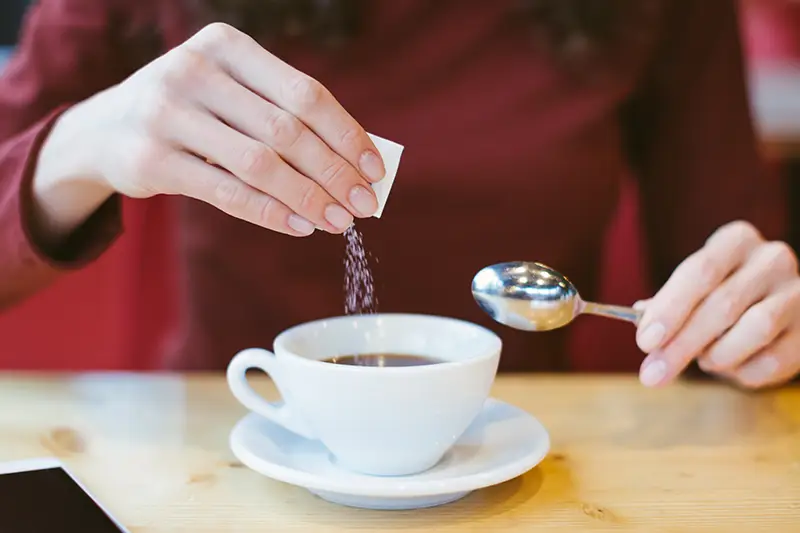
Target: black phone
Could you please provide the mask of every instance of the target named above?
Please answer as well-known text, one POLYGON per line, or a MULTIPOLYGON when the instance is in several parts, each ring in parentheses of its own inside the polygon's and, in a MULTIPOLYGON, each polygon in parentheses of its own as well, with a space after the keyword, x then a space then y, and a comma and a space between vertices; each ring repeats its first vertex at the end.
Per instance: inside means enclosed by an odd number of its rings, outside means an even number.
POLYGON ((129 533, 117 520, 113 518, 59 460, 50 458, 42 458, 4 463, 0 463, 0 533, 129 533))

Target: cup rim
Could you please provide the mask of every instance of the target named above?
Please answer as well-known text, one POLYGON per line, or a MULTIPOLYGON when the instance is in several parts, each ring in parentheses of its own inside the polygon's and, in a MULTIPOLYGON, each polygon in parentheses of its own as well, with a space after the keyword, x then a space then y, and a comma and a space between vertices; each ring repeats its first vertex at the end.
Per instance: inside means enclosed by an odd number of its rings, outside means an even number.
POLYGON ((426 373, 462 367, 477 364, 500 356, 502 345, 502 339, 493 331, 485 327, 470 321, 457 318, 440 315, 416 313, 377 313, 366 315, 343 315, 321 318, 295 325, 278 334, 273 343, 273 349, 278 357, 288 358, 294 362, 303 365, 308 365, 312 368, 318 368, 322 365, 334 372, 395 374, 403 374, 426 373), (310 359, 297 354, 290 350, 282 347, 290 336, 300 330, 323 322, 352 320, 360 318, 406 318, 455 322, 479 331, 488 336, 491 340, 493 346, 480 355, 456 361, 444 361, 431 365, 424 365, 399 367, 377 367, 349 365, 339 365, 331 364, 319 359, 310 359))

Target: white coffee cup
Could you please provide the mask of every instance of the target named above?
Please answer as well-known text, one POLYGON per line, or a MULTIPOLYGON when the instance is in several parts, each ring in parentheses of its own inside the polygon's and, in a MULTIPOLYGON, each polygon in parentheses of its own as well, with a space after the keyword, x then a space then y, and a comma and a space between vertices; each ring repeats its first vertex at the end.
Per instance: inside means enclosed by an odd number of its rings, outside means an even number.
POLYGON ((380 314, 336 317, 299 325, 281 333, 274 342, 274 353, 257 348, 243 350, 232 359, 227 372, 227 379, 234 396, 248 409, 304 437, 321 441, 343 468, 370 475, 407 475, 422 472, 437 464, 481 411, 496 374, 502 344, 499 336, 480 326, 452 318, 406 314, 380 314), (404 354, 435 358, 444 362, 427 365, 396 367, 373 367, 335 364, 323 361, 337 356, 382 353, 404 354), (272 404, 256 393, 247 382, 246 371, 252 367, 270 374, 284 401, 272 404))

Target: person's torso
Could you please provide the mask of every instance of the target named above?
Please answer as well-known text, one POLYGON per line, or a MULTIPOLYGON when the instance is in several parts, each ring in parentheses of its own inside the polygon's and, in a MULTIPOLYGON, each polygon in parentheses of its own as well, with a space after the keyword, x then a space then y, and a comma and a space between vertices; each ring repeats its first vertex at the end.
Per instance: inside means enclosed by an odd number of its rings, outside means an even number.
MULTIPOLYGON (((533 335, 493 326, 473 301, 468 287, 473 274, 486 264, 517 259, 544 261, 569 275, 587 297, 595 290, 603 237, 618 200, 620 178, 627 172, 617 111, 635 83, 635 69, 597 84, 578 84, 534 46, 527 26, 513 19, 510 1, 442 3, 438 9, 421 0, 377 3, 368 22, 369 29, 338 52, 325 52, 306 46, 279 50, 281 58, 322 82, 367 130, 405 145, 405 152, 383 218, 356 222, 372 255, 380 311, 431 313, 458 317, 489 325, 504 337, 503 369, 567 368, 563 355, 564 331, 533 335)), ((269 347, 276 333, 296 323, 344 313, 344 238, 319 232, 310 238, 298 239, 276 234, 235 219, 193 200, 180 200, 180 250, 185 273, 183 308, 184 328, 169 357, 171 365, 183 368, 222 368, 238 349, 256 345, 269 347)), ((190 36, 180 23, 168 27, 165 44, 172 48, 190 36)))

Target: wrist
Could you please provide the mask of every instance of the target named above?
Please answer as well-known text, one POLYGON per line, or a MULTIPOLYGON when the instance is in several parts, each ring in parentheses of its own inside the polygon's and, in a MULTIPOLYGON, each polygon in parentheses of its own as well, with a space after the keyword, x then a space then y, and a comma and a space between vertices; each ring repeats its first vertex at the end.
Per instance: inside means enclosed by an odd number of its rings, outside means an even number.
POLYGON ((30 186, 33 207, 31 224, 34 232, 44 245, 56 245, 89 218, 114 192, 99 170, 98 157, 102 152, 98 137, 92 134, 92 120, 82 103, 67 110, 58 118, 41 147, 30 186))

